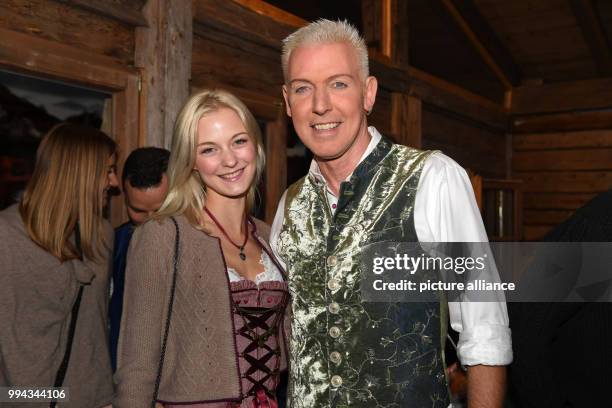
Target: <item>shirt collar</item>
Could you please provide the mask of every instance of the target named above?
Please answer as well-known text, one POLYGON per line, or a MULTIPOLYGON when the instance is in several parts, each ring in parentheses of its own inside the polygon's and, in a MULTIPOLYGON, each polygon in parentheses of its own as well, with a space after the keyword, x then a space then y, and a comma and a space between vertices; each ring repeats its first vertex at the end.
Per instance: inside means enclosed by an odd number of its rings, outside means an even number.
MULTIPOLYGON (((374 126, 369 126, 368 131, 371 139, 366 149, 355 167, 356 168, 369 156, 381 140, 382 136, 377 130, 374 126)), ((317 162, 313 159, 310 166, 309 173, 314 178, 318 181, 323 183, 327 186, 327 182, 321 172, 317 162)), ((345 181, 349 180, 353 173, 353 172, 346 177, 345 181)))

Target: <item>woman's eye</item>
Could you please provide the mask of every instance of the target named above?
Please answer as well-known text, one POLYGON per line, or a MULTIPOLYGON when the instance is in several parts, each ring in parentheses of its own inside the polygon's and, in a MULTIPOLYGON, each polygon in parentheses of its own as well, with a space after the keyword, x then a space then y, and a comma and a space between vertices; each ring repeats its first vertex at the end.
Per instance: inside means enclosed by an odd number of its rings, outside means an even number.
POLYGON ((249 141, 245 138, 240 138, 236 140, 235 139, 235 143, 239 145, 241 145, 246 143, 249 141))
POLYGON ((200 152, 200 154, 209 155, 207 154, 212 154, 214 152, 214 148, 210 147, 206 148, 203 148, 200 152))

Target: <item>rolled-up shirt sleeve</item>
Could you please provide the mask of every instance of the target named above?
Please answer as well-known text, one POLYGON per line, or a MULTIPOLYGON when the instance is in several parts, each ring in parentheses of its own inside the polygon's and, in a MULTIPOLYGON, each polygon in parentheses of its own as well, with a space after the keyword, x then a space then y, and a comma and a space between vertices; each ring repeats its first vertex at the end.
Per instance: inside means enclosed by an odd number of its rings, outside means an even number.
MULTIPOLYGON (((438 152, 431 155, 424 164, 417 193, 415 205, 415 228, 420 242, 489 242, 474 196, 471 184, 465 170, 450 158, 438 152)), ((459 333, 459 342, 457 346, 457 353, 462 365, 506 365, 512 362, 512 347, 507 310, 505 301, 495 302, 449 302, 450 323, 453 329, 459 333)), ((493 280, 499 280, 496 268, 493 264, 491 270, 493 280)))

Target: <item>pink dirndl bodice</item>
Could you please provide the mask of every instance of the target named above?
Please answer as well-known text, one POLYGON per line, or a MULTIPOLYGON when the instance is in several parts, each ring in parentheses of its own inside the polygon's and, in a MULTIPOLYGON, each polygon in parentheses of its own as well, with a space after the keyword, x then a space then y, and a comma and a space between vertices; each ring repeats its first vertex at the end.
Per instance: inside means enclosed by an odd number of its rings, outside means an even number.
POLYGON ((282 327, 285 309, 289 299, 287 282, 282 279, 282 275, 268 269, 273 267, 266 256, 262 255, 262 264, 265 258, 266 271, 259 275, 264 278, 280 279, 254 282, 240 278, 233 270, 229 270, 231 293, 233 301, 233 314, 239 369, 241 377, 242 401, 181 404, 165 404, 166 408, 183 408, 187 406, 194 408, 278 408, 275 391, 279 381, 279 374, 281 350, 280 336, 283 336, 282 327))

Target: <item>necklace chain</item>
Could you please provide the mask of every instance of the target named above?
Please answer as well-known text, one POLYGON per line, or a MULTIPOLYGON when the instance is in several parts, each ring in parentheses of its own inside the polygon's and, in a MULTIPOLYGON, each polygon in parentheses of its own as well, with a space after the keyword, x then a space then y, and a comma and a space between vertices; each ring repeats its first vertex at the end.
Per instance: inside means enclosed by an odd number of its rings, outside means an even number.
POLYGON ((245 235, 244 242, 240 245, 236 244, 229 236, 225 230, 219 222, 210 211, 205 206, 204 208, 205 211, 221 232, 227 239, 232 245, 239 249, 240 253, 239 254, 240 259, 244 261, 246 260, 246 254, 244 253, 244 249, 248 240, 248 221, 246 216, 244 217, 245 229, 245 235))

